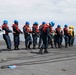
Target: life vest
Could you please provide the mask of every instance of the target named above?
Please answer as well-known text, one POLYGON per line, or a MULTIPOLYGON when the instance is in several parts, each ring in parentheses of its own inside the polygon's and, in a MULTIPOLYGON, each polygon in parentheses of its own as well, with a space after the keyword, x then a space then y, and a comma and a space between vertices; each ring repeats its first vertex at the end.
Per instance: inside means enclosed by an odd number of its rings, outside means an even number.
POLYGON ((40 24, 39 29, 42 29, 43 25, 41 25, 40 24))
POLYGON ((46 32, 46 29, 49 28, 49 25, 45 24, 43 27, 43 31, 46 32))
POLYGON ((33 25, 33 27, 31 27, 36 29, 35 32, 38 33, 39 33, 39 30, 37 25, 33 25))
POLYGON ((43 28, 43 25, 40 25, 39 28, 39 32, 41 32, 43 28))
MULTIPOLYGON (((19 33, 20 30, 17 24, 13 24, 12 27, 16 27, 16 29, 19 33)), ((14 29, 13 30, 14 32, 14 29)))
POLYGON ((30 27, 26 25, 24 25, 24 28, 26 28, 26 32, 28 33, 32 32, 30 27))
POLYGON ((62 31, 61 28, 56 28, 57 31, 61 32, 62 31))
MULTIPOLYGON (((8 24, 3 24, 2 26, 2 30, 4 30, 4 28, 10 29, 9 28, 7 25, 8 24)), ((5 30, 5 34, 8 34, 7 30, 6 32, 5 30)))
POLYGON ((62 28, 60 28, 61 30, 61 34, 63 37, 63 32, 62 28))
POLYGON ((59 36, 61 36, 61 28, 56 28, 55 31, 56 29, 56 34, 59 36))
POLYGON ((64 28, 63 31, 64 31, 64 35, 67 35, 68 37, 69 33, 68 28, 64 28))
POLYGON ((51 26, 49 26, 50 32, 51 34, 53 31, 53 30, 51 26))
POLYGON ((73 36, 73 32, 72 29, 69 29, 69 35, 73 36))

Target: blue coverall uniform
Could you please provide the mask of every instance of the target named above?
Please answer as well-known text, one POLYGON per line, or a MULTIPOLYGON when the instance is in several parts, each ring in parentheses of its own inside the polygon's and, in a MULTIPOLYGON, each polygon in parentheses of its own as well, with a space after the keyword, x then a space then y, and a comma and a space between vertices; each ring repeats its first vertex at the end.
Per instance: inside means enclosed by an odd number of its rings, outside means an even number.
POLYGON ((11 42, 11 40, 9 34, 9 33, 13 33, 12 32, 6 24, 3 24, 2 26, 2 30, 6 31, 5 32, 3 35, 3 39, 5 40, 7 47, 7 49, 11 50, 11 45, 12 47, 11 42))
POLYGON ((29 28, 26 24, 23 28, 24 35, 25 41, 25 45, 27 50, 29 48, 30 50, 30 46, 32 43, 32 41, 30 33, 31 33, 30 26, 29 28))
POLYGON ((20 39, 19 35, 20 37, 20 33, 22 33, 22 31, 18 28, 18 24, 13 24, 12 28, 13 26, 13 30, 14 42, 14 48, 15 50, 19 49, 20 39))

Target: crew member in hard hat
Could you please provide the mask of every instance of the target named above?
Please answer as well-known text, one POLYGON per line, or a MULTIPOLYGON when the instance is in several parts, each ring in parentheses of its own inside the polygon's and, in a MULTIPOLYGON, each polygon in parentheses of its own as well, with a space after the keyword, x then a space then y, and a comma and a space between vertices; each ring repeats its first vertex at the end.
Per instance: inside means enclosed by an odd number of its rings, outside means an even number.
POLYGON ((70 47, 72 42, 72 38, 73 34, 72 36, 73 29, 72 31, 72 26, 69 26, 69 45, 70 47))
POLYGON ((75 36, 74 32, 75 34, 74 30, 74 26, 72 26, 72 40, 71 45, 75 44, 74 43, 74 39, 75 37, 74 34, 75 36))
POLYGON ((39 43, 38 48, 40 48, 42 41, 42 34, 41 36, 43 26, 47 23, 44 21, 43 21, 41 25, 39 27, 39 43))
POLYGON ((37 44, 37 40, 39 31, 38 26, 38 22, 34 22, 32 29, 32 33, 33 41, 33 49, 35 49, 37 44))
POLYGON ((12 26, 13 31, 14 43, 14 50, 18 50, 19 48, 20 40, 20 36, 19 38, 20 34, 21 33, 23 32, 19 29, 18 25, 18 21, 16 20, 14 20, 14 24, 12 26))
POLYGON ((25 42, 26 49, 30 49, 30 45, 32 44, 32 41, 30 33, 32 33, 32 31, 29 25, 31 24, 27 21, 26 22, 24 26, 23 25, 23 30, 24 34, 25 42))
POLYGON ((69 37, 69 33, 68 26, 69 25, 65 24, 63 29, 64 33, 64 37, 65 43, 65 48, 69 47, 68 46, 68 43, 69 39, 68 41, 69 37))
POLYGON ((60 43, 61 48, 62 47, 63 37, 63 31, 61 27, 60 26, 61 32, 60 43))
POLYGON ((47 49, 48 47, 48 36, 50 31, 49 30, 49 26, 52 25, 56 24, 52 21, 51 23, 50 21, 49 25, 47 24, 43 25, 42 32, 41 33, 42 37, 41 35, 43 43, 40 49, 39 53, 42 54, 43 53, 43 49, 44 49, 44 53, 48 53, 47 49))
POLYGON ((56 35, 55 42, 55 47, 57 47, 57 44, 60 49, 61 47, 61 34, 62 36, 61 27, 60 29, 61 25, 57 25, 57 28, 55 30, 56 35))
POLYGON ((49 31, 48 40, 49 44, 51 44, 51 48, 53 48, 54 36, 54 32, 53 28, 55 24, 53 23, 55 22, 50 22, 49 25, 49 31), (49 42, 49 41, 50 41, 51 42, 49 42))
POLYGON ((9 33, 13 33, 12 32, 9 28, 8 25, 8 21, 6 20, 3 21, 2 30, 4 30, 3 37, 4 41, 5 40, 7 47, 8 50, 11 50, 11 40, 9 34, 9 33))

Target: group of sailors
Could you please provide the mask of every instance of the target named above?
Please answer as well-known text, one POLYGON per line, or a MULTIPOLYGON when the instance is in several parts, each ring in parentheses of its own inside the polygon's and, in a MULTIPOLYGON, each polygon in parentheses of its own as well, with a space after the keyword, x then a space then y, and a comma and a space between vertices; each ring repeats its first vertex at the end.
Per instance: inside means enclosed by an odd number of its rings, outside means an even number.
POLYGON ((9 33, 13 33, 14 46, 14 50, 18 50, 19 48, 20 40, 20 36, 19 38, 20 34, 24 34, 25 41, 25 45, 26 49, 30 49, 31 44, 33 45, 33 49, 35 49, 37 44, 37 40, 39 36, 38 49, 39 47, 39 52, 40 54, 44 53, 48 53, 48 49, 47 51, 48 45, 50 45, 52 49, 53 48, 55 47, 56 48, 60 48, 62 47, 63 37, 65 41, 65 42, 64 44, 66 49, 68 46, 73 46, 74 42, 74 28, 73 26, 69 26, 66 24, 65 24, 63 29, 62 30, 61 25, 57 25, 57 26, 54 30, 53 28, 55 24, 56 23, 52 21, 49 23, 47 23, 43 21, 41 25, 38 24, 38 22, 34 22, 32 28, 30 28, 30 24, 27 20, 25 23, 23 27, 23 31, 21 31, 18 25, 18 21, 16 20, 14 20, 14 24, 11 25, 13 26, 11 26, 13 30, 13 31, 10 30, 8 25, 8 21, 6 19, 5 21, 4 19, 3 24, 4 25, 0 26, 5 32, 3 35, 3 39, 5 40, 7 47, 8 50, 11 50, 12 45, 11 44, 11 40, 9 34, 9 33), (32 33, 32 37, 31 35, 32 33))

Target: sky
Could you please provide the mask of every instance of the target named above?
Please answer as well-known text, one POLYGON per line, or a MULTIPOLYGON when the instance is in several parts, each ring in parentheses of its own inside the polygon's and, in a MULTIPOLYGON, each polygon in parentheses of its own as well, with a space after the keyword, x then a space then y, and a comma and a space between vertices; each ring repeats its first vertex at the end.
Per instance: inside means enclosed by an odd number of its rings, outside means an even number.
POLYGON ((55 23, 55 26, 53 27, 57 27, 58 24, 62 26, 63 28, 64 26, 64 24, 71 25, 73 25, 75 28, 76 30, 76 20, 75 22, 76 18, 76 0, 0 0, 0 23, 2 26, 3 20, 8 20, 8 24, 11 29, 11 25, 12 25, 14 20, 18 20, 19 22, 19 26, 22 30, 22 28, 26 21, 29 21, 30 22, 30 26, 32 26, 32 25, 36 20, 39 24, 39 25, 43 22, 41 21, 46 21, 48 23, 52 21, 56 22, 55 23))

